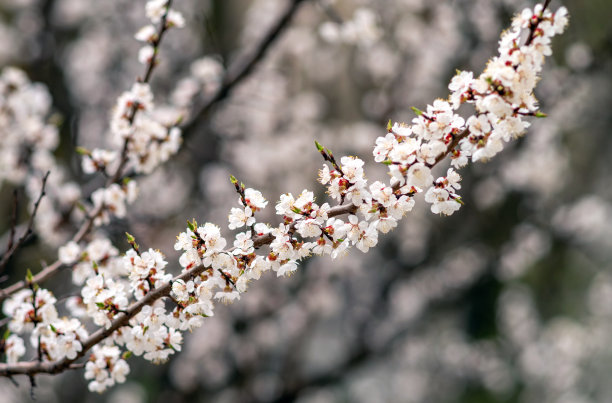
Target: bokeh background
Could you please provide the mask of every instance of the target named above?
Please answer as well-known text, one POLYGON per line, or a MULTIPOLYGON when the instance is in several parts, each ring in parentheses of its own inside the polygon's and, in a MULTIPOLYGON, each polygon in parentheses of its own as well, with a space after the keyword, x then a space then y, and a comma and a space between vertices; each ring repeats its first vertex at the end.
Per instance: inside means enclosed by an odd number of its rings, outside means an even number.
MULTIPOLYGON (((608 0, 564 0, 571 17, 568 32, 557 38, 536 94, 549 118, 535 120, 528 133, 487 164, 470 165, 462 171, 464 208, 451 217, 434 216, 419 198, 415 210, 366 255, 355 249, 343 259, 311 258, 289 279, 266 275, 234 304, 220 307, 202 328, 187 336, 182 352, 160 367, 132 357, 129 380, 102 395, 89 393, 81 372, 39 377, 35 395, 43 402, 282 402, 317 403, 350 402, 580 403, 612 401, 612 137, 612 24, 612 3, 608 0)), ((513 14, 534 3, 509 0, 306 0, 276 44, 245 81, 188 131, 180 154, 141 182, 141 195, 125 220, 117 220, 105 229, 120 250, 127 249, 122 233, 129 230, 143 246, 161 249, 175 263, 174 239, 191 217, 224 225, 236 195, 228 179, 231 173, 273 201, 282 193, 312 189, 322 201, 325 191, 315 180, 322 161, 312 142, 318 140, 339 155, 357 155, 367 161, 369 178, 384 178, 385 167, 373 165, 372 145, 389 120, 411 121, 410 105, 421 108, 448 95, 447 84, 457 68, 480 72, 497 48, 497 40, 513 14)), ((75 146, 104 146, 109 112, 117 96, 141 73, 133 34, 144 22, 144 0, 0 0, 0 66, 16 65, 27 71, 32 80, 47 84, 63 123, 57 157, 86 191, 100 183, 82 174, 75 146)), ((175 6, 187 17, 187 28, 170 32, 163 44, 160 65, 153 80, 157 105, 181 105, 196 61, 207 55, 230 67, 250 53, 290 2, 286 0, 175 0, 175 6)), ((55 249, 36 237, 12 261, 7 271, 14 278, 55 258, 55 249)), ((0 378, 0 401, 30 401, 28 381, 20 378, 20 389, 0 378)), ((12 187, 3 183, 0 196, 0 233, 9 227, 12 187)), ((70 274, 66 272, 47 285, 60 290, 70 274)), ((272 207, 261 216, 277 223, 272 207)))

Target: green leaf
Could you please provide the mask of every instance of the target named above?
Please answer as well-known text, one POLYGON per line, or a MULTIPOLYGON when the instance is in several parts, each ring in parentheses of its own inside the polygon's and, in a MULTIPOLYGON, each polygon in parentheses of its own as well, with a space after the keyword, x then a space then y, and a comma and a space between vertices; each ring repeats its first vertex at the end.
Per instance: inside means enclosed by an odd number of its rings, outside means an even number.
POLYGON ((544 118, 548 116, 547 114, 540 111, 538 111, 533 115, 537 118, 544 118))
POLYGON ((315 145, 318 151, 321 152, 323 150, 323 146, 316 140, 315 141, 314 140, 315 144, 315 145))
POLYGON ((238 180, 232 175, 230 175, 230 180, 232 184, 236 185, 238 182, 238 180))
POLYGON ((26 272, 26 280, 29 284, 30 283, 33 281, 33 275, 30 269, 28 268, 26 272))
POLYGON ((75 150, 79 155, 89 155, 91 154, 89 150, 83 147, 78 146, 75 150))
POLYGON ((391 119, 389 119, 387 126, 387 131, 391 132, 393 126, 392 123, 391 119))
POLYGON ((412 111, 418 116, 421 116, 423 113, 424 112, 419 109, 415 107, 411 107, 412 111))
POLYGON ((4 333, 3 338, 3 340, 9 339, 8 338, 10 335, 11 334, 10 330, 7 329, 4 333))
POLYGON ((188 221, 187 220, 187 225, 190 230, 195 233, 197 229, 197 223, 195 219, 194 218, 192 222, 188 221))

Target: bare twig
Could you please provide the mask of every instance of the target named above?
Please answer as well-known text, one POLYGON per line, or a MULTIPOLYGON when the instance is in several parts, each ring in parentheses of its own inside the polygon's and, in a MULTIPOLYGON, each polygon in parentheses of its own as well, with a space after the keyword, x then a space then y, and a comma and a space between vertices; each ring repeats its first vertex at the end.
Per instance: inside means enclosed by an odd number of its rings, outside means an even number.
POLYGON ((36 200, 25 231, 23 235, 14 244, 13 242, 15 222, 12 223, 12 228, 9 243, 9 247, 0 260, 0 272, 4 270, 10 259, 14 254, 30 236, 33 232, 34 220, 39 206, 42 199, 45 195, 45 188, 48 177, 51 171, 47 171, 42 180, 41 190, 38 199, 36 200))
POLYGON ((259 43, 253 52, 231 66, 224 78, 220 88, 216 93, 206 100, 192 114, 192 118, 183 125, 184 138, 188 137, 194 133, 196 128, 205 120, 208 114, 216 104, 225 99, 230 95, 235 86, 245 79, 255 68, 258 63, 263 59, 270 48, 282 35, 301 5, 308 0, 291 0, 291 2, 285 11, 276 21, 259 43))

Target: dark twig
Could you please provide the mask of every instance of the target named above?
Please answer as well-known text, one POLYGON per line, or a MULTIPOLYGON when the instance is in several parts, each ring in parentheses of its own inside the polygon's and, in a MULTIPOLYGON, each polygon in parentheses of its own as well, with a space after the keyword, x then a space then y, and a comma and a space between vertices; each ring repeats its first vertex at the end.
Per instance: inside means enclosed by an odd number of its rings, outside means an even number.
POLYGON ((46 183, 51 171, 47 171, 43 178, 41 187, 41 191, 37 200, 35 201, 33 210, 31 215, 26 229, 24 233, 18 240, 16 243, 13 243, 13 238, 14 234, 11 234, 9 242, 10 246, 4 254, 0 260, 0 272, 4 270, 10 259, 14 254, 23 244, 30 236, 33 232, 34 219, 37 213, 38 208, 42 199, 45 195, 45 191, 46 183))
POLYGON ((37 385, 36 382, 35 378, 33 374, 31 374, 30 376, 29 374, 30 388, 30 397, 32 401, 36 401, 36 397, 35 390, 37 385))
POLYGON ((264 57, 273 44, 281 37, 283 32, 289 25, 293 17, 299 9, 299 6, 307 0, 291 0, 290 4, 284 12, 276 21, 259 43, 254 51, 231 66, 224 78, 220 88, 216 93, 206 100, 192 113, 192 118, 183 125, 182 129, 184 134, 183 137, 186 138, 194 133, 194 129, 200 125, 206 118, 208 114, 216 104, 225 99, 230 95, 236 85, 245 79, 254 70, 256 66, 264 57))

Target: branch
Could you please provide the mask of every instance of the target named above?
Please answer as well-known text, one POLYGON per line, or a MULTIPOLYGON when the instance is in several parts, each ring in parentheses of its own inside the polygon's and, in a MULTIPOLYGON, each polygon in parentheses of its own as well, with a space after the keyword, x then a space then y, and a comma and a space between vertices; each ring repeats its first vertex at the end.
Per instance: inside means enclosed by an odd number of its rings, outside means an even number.
POLYGON ((227 98, 231 93, 236 85, 245 79, 255 68, 258 63, 263 59, 270 48, 282 35, 298 10, 301 4, 309 0, 291 0, 290 4, 285 11, 277 20, 262 39, 253 52, 231 66, 224 78, 219 90, 194 111, 192 118, 182 127, 183 133, 183 138, 186 139, 190 134, 195 132, 195 128, 199 126, 204 120, 213 107, 219 102, 227 98))
MULTIPOLYGON (((436 159, 434 163, 429 166, 430 168, 434 167, 448 156, 455 148, 458 144, 460 140, 468 136, 470 132, 467 128, 463 132, 453 137, 453 139, 449 144, 447 150, 439 155, 436 159)), ((357 206, 351 203, 346 204, 340 204, 333 207, 326 213, 329 218, 345 215, 357 213, 357 206)), ((274 240, 274 236, 270 233, 253 238, 254 247, 258 248, 262 246, 270 244, 274 240)), ((393 191, 397 191, 401 187, 398 181, 393 187, 393 191)), ((295 227, 300 220, 296 220, 290 225, 291 229, 295 229, 295 227)))
MULTIPOLYGON (((66 359, 50 362, 22 362, 15 364, 0 364, 0 376, 8 376, 20 374, 31 375, 42 373, 55 374, 74 367, 77 360, 84 356, 94 346, 110 336, 118 329, 128 324, 129 320, 138 314, 144 306, 150 305, 161 298, 169 296, 172 287, 172 283, 178 280, 188 281, 208 269, 208 267, 200 265, 182 273, 160 287, 151 291, 140 300, 129 306, 124 313, 120 313, 117 318, 113 320, 109 328, 100 328, 82 343, 82 349, 74 359, 66 359)), ((337 205, 328 211, 328 217, 334 217, 342 215, 356 213, 357 207, 353 203, 337 205)), ((470 133, 467 129, 455 136, 444 153, 440 154, 431 166, 435 166, 453 151, 460 139, 465 137, 470 133)), ((254 246, 259 247, 270 244, 274 239, 271 233, 253 238, 254 246)), ((294 228, 298 221, 296 220, 290 225, 294 228)))
POLYGON ((83 366, 74 362, 82 357, 94 346, 111 335, 116 330, 128 324, 129 320, 138 314, 145 306, 153 304, 158 299, 168 296, 172 288, 172 283, 178 280, 182 280, 186 282, 190 279, 205 271, 208 267, 200 265, 182 273, 160 287, 149 292, 140 300, 134 303, 127 308, 124 313, 120 313, 117 318, 113 320, 110 327, 99 329, 82 342, 82 349, 75 358, 71 359, 65 358, 61 360, 46 362, 33 361, 27 362, 21 362, 14 364, 0 364, 0 376, 8 376, 20 374, 25 375, 34 375, 39 373, 56 374, 64 371, 68 369, 75 369, 83 366))

